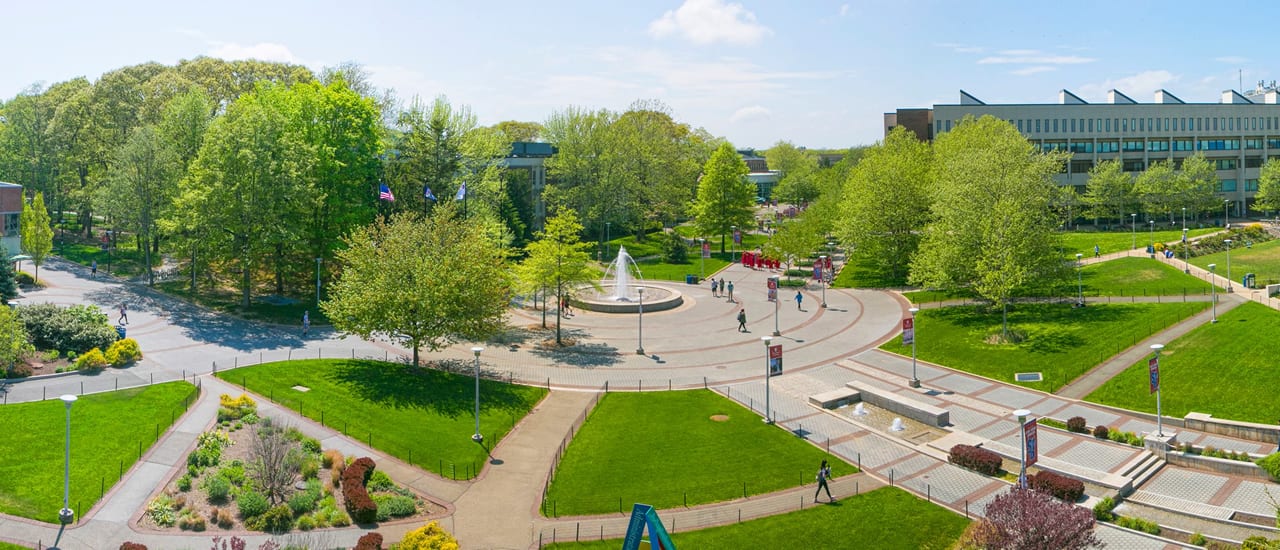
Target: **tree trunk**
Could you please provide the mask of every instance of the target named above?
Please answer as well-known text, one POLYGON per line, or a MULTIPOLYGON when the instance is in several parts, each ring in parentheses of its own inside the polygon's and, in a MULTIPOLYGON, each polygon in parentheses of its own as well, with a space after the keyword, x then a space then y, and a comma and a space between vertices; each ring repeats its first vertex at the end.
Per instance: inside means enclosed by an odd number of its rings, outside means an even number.
POLYGON ((411 339, 412 351, 412 360, 415 367, 419 367, 419 350, 420 344, 417 339, 411 339))
POLYGON ((250 306, 250 302, 251 288, 250 290, 251 278, 249 268, 249 260, 246 256, 242 261, 241 267, 242 269, 242 307, 246 312, 250 306))
POLYGON ((191 251, 190 274, 190 291, 193 296, 196 294, 197 288, 197 248, 193 242, 191 251))
POLYGON ((154 286, 154 272, 151 259, 151 248, 148 243, 144 242, 143 247, 145 252, 144 255, 146 267, 146 271, 148 276, 148 286, 154 286))
POLYGON ((557 347, 562 346, 561 321, 561 310, 560 306, 562 298, 560 293, 558 290, 557 295, 556 326, 556 343, 557 347))
POLYGON ((1007 322, 1007 300, 1002 303, 1002 332, 1005 343, 1009 343, 1009 336, 1007 322))

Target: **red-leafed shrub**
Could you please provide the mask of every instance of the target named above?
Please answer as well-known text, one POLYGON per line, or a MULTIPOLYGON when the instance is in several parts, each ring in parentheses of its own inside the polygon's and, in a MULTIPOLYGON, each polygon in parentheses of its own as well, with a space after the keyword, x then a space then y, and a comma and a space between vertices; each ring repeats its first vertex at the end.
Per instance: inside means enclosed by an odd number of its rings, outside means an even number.
POLYGON ((1107 426, 1103 425, 1099 425, 1094 428, 1093 433, 1094 436, 1099 439, 1108 439, 1110 430, 1107 426))
POLYGON ((962 444, 953 446, 949 453, 949 462, 987 475, 997 475, 1002 464, 1002 458, 994 452, 978 447, 962 444))
POLYGON ((138 543, 130 542, 123 542, 119 548, 119 550, 148 550, 146 546, 142 544, 138 543))
POLYGON ((377 504, 372 500, 365 485, 375 469, 375 463, 371 458, 363 457, 356 460, 343 470, 341 484, 345 506, 353 522, 360 524, 375 523, 377 515, 377 504))
POLYGON ((1084 495, 1084 485, 1082 481, 1064 476, 1050 471, 1042 471, 1038 473, 1028 477, 1028 486, 1036 491, 1051 495, 1067 502, 1076 502, 1084 495))
POLYGON ((370 532, 361 536, 358 540, 354 550, 382 550, 383 536, 376 532, 370 532))
POLYGON ((1066 424, 1068 431, 1078 433, 1087 433, 1087 422, 1085 418, 1079 416, 1075 416, 1068 419, 1066 424))

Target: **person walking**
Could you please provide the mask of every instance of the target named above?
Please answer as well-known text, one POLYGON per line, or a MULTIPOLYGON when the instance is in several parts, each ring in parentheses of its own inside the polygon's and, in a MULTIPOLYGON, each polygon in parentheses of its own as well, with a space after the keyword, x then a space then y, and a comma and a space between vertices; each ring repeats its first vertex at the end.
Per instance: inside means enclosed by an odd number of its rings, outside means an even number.
POLYGON ((122 302, 119 307, 119 316, 117 324, 124 325, 128 324, 127 309, 126 304, 122 302))
POLYGON ((801 291, 798 290, 794 298, 797 304, 797 310, 803 311, 802 307, 802 303, 803 297, 801 291))
POLYGON ((1095 258, 1098 258, 1100 255, 1100 250, 1099 245, 1095 244, 1094 248, 1095 258))
POLYGON ((734 285, 732 280, 727 283, 727 293, 728 301, 735 302, 733 295, 734 285))
POLYGON ((91 278, 96 278, 97 268, 97 263, 96 259, 92 261, 91 266, 91 278))
POLYGON ((738 326, 738 332, 748 332, 746 325, 747 318, 745 312, 745 308, 742 308, 737 316, 738 326))
POLYGON ((834 498, 832 496, 829 488, 828 481, 831 476, 831 472, 827 460, 823 460, 821 463, 820 468, 817 474, 816 479, 818 483, 818 489, 815 491, 814 502, 818 502, 818 497, 821 492, 825 490, 828 496, 829 502, 834 502, 834 498))
POLYGON ((309 310, 305 310, 302 320, 302 336, 305 337, 308 335, 310 325, 309 314, 309 310))
POLYGON ((713 295, 713 297, 718 297, 718 283, 714 277, 711 281, 711 288, 713 295))

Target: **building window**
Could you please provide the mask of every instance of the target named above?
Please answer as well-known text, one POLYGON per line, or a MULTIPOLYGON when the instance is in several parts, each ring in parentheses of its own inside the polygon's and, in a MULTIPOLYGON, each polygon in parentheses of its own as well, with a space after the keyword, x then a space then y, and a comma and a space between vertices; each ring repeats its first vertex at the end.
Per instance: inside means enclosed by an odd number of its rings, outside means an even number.
POLYGON ((0 236, 4 236, 19 235, 19 227, 20 213, 8 213, 4 215, 2 231, 0 231, 0 236))
POLYGON ((1073 133, 1077 132, 1076 127, 1076 119, 1071 119, 1070 124, 1070 131, 1073 133))
POLYGON ((1105 132, 1111 133, 1109 132, 1113 131, 1111 129, 1111 119, 1106 119, 1105 124, 1105 128, 1106 126, 1105 132))
POLYGON ((1245 149, 1262 149, 1262 138, 1248 138, 1244 140, 1245 144, 1245 149))
POLYGON ((1224 180, 1220 180, 1218 192, 1232 192, 1236 191, 1236 185, 1237 183, 1235 179, 1228 179, 1224 180))
POLYGON ((1152 140, 1148 141, 1147 151, 1170 151, 1170 145, 1168 140, 1159 139, 1157 140, 1152 140))
POLYGON ((1017 128, 1020 133, 1023 132, 1023 126, 1022 119, 1018 119, 1016 123, 1017 127, 1017 128))
POLYGON ((1059 132, 1058 125, 1058 119, 1053 119, 1052 124, 1054 134, 1055 133, 1059 132))
POLYGON ((1062 141, 1046 141, 1042 143, 1042 151, 1048 151, 1061 150, 1066 149, 1066 143, 1062 141))
POLYGON ((1214 139, 1210 140, 1200 140, 1199 145, 1199 150, 1238 150, 1240 147, 1240 140, 1222 139, 1214 139))
POLYGON ((951 129, 952 125, 952 121, 948 119, 945 123, 946 130, 948 133, 951 129))
POLYGON ((1269 149, 1275 149, 1280 148, 1280 138, 1272 138, 1270 137, 1266 139, 1267 147, 1269 149))
POLYGON ((935 133, 939 134, 942 133, 942 121, 940 120, 936 120, 935 123, 936 126, 935 133))
POLYGON ((1069 146, 1069 150, 1074 153, 1093 153, 1093 143, 1089 141, 1074 141, 1069 146))
POLYGON ((1040 133, 1041 131, 1041 120, 1036 118, 1035 123, 1036 133, 1040 133))
POLYGON ((1088 119, 1088 132, 1093 133, 1094 131, 1094 119, 1088 119))
POLYGON ((1245 168, 1260 168, 1263 163, 1262 157, 1245 157, 1245 168))
POLYGON ((1174 139, 1173 142, 1173 151, 1194 151, 1194 141, 1190 139, 1174 139))
POLYGON ((1119 151, 1119 142, 1114 140, 1098 141, 1098 149, 1099 153, 1115 153, 1119 151))
POLYGON ((1238 165, 1238 160, 1233 158, 1231 159, 1213 159, 1214 165, 1217 170, 1235 170, 1238 165))
POLYGON ((1219 121, 1221 117, 1216 117, 1212 118, 1212 130, 1214 131, 1218 131, 1218 129, 1219 121))
POLYGON ((1170 124, 1170 118, 1165 117, 1163 123, 1163 127, 1162 131, 1171 131, 1170 124))
POLYGON ((1080 174, 1088 173, 1093 168, 1093 162, 1090 160, 1072 160, 1070 163, 1070 169, 1071 173, 1080 174))
POLYGON ((1123 163, 1123 170, 1127 172, 1135 172, 1144 170, 1144 160, 1124 160, 1123 163))
POLYGON ((1258 187, 1259 179, 1245 179, 1245 191, 1257 191, 1258 187))
POLYGON ((1123 151, 1128 152, 1138 151, 1142 151, 1144 147, 1143 141, 1139 140, 1125 140, 1123 143, 1123 151))

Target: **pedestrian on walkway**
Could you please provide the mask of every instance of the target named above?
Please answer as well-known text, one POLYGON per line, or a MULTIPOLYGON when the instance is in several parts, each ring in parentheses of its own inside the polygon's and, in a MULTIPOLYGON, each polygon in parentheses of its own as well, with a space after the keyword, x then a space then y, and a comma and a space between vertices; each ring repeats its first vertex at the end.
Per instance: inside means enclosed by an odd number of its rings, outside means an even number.
POLYGON ((126 303, 122 302, 119 307, 119 316, 117 324, 124 325, 128 324, 127 309, 126 303))
POLYGON ((302 320, 302 337, 307 337, 310 325, 309 314, 309 310, 305 310, 302 320))
POLYGON ((569 298, 566 296, 561 299, 561 309, 565 316, 572 316, 572 312, 569 298))
POLYGON ((91 278, 96 278, 97 268, 97 264, 96 259, 92 261, 91 266, 91 278))
POLYGON ((734 286, 733 281, 728 281, 727 291, 728 301, 735 302, 733 295, 734 286))
POLYGON ((794 298, 797 304, 797 309, 803 312, 802 307, 802 303, 803 297, 801 291, 797 290, 797 292, 794 298))
POLYGON ((1095 258, 1098 258, 1100 255, 1100 249, 1099 247, 1096 243, 1094 247, 1095 258))
POLYGON ((711 288, 713 295, 713 297, 718 297, 718 285, 717 280, 713 278, 711 281, 711 288))
POLYGON ((747 318, 745 312, 745 308, 742 308, 737 316, 738 326, 738 332, 748 332, 746 325, 747 318))
POLYGON ((828 496, 829 502, 834 502, 834 498, 832 496, 829 488, 828 481, 831 476, 831 472, 827 460, 823 460, 821 463, 820 468, 817 474, 816 479, 818 483, 818 489, 815 491, 814 502, 818 502, 818 497, 821 492, 825 490, 828 496))

